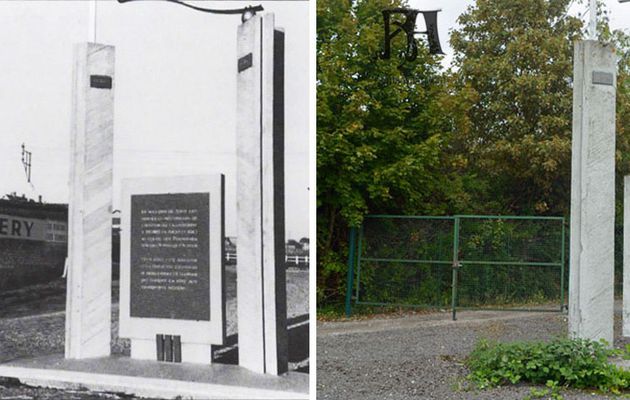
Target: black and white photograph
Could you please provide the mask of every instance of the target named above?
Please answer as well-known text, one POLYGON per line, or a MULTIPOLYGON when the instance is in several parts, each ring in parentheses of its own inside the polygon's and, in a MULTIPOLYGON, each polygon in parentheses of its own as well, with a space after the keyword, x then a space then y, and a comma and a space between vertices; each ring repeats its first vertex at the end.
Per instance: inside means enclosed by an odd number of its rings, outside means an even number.
POLYGON ((86 0, 82 1, 0 1, 0 242, 0 399, 127 399, 131 398, 252 399, 308 399, 312 373, 310 308, 311 234, 311 106, 311 1, 86 0))

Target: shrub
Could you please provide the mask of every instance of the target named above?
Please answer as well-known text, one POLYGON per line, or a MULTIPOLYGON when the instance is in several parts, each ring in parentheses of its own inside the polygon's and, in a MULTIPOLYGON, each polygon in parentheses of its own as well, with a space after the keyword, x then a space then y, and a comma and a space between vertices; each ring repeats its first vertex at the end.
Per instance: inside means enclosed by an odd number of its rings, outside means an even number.
POLYGON ((480 341, 466 361, 471 372, 468 378, 480 388, 523 382, 546 385, 551 387, 563 386, 581 389, 588 388, 595 388, 605 392, 619 393, 630 386, 630 373, 608 362, 610 356, 618 355, 619 351, 607 349, 605 342, 597 342, 580 339, 558 339, 548 343, 544 342, 493 343, 486 341, 480 341))

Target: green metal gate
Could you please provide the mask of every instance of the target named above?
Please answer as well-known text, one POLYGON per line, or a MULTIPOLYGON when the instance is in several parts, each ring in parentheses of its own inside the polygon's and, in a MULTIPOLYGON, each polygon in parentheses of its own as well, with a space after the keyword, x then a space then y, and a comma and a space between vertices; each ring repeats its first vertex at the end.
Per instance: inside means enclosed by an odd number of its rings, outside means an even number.
POLYGON ((451 308, 455 320, 457 309, 474 309, 479 308, 499 310, 562 311, 565 299, 565 222, 563 217, 498 216, 460 215, 443 217, 379 215, 367 216, 360 229, 351 231, 346 306, 346 314, 350 316, 352 300, 356 304, 442 308, 451 308))

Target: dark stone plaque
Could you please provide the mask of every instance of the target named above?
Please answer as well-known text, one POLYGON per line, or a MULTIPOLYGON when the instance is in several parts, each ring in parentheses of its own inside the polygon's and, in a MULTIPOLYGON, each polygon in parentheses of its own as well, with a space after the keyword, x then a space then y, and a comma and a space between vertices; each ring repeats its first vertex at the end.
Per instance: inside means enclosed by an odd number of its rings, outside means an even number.
POLYGON ((112 87, 112 77, 103 75, 90 75, 90 87, 104 89, 111 89, 112 87))
POLYGON ((593 84, 605 85, 612 86, 614 82, 614 78, 612 73, 605 72, 601 71, 593 71, 592 74, 592 80, 593 84))
POLYGON ((178 193, 176 194, 144 194, 131 196, 130 275, 130 305, 131 317, 210 321, 209 267, 209 193, 178 193))
POLYGON ((253 57, 252 53, 248 53, 248 54, 238 59, 238 71, 239 73, 253 66, 253 57))

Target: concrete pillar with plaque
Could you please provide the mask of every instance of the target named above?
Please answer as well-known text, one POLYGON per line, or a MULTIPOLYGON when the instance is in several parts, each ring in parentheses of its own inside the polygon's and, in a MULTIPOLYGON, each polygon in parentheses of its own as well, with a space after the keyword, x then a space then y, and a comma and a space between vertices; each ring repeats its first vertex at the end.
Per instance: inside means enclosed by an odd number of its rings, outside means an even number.
POLYGON ((114 47, 95 43, 81 43, 74 48, 73 94, 71 128, 70 192, 69 201, 67 293, 65 347, 65 357, 77 359, 110 356, 111 326, 111 215, 112 210, 114 91, 114 47))
POLYGON ((616 55, 613 47, 594 40, 576 42, 574 53, 573 111, 571 203, 569 305, 569 336, 593 340, 605 340, 611 345, 613 341, 614 271, 615 164, 615 114, 616 82, 616 55))
POLYGON ((238 218, 237 271, 238 331, 239 365, 258 373, 281 374, 288 370, 288 352, 285 255, 284 202, 284 32, 275 26, 273 14, 256 15, 239 26, 237 40, 237 108, 237 210, 238 218))

